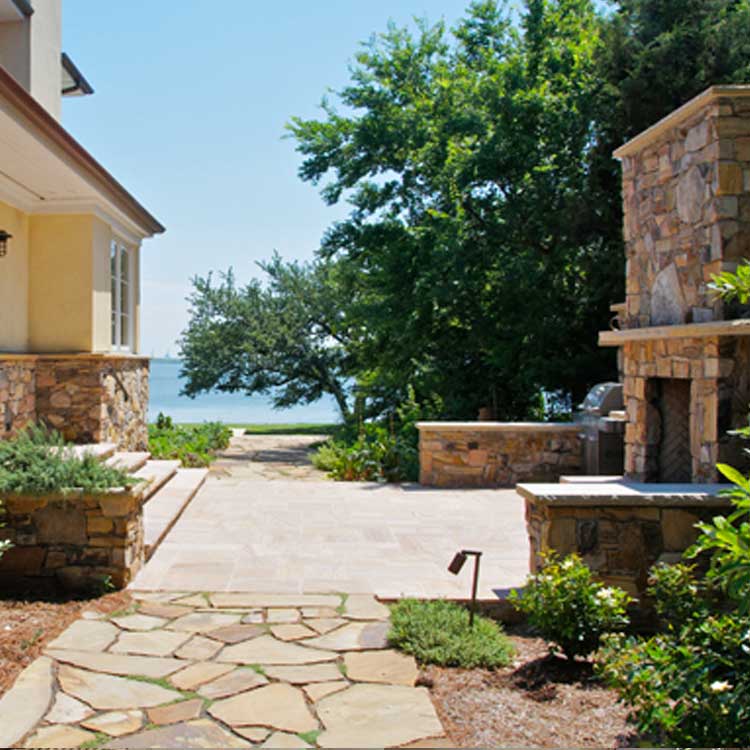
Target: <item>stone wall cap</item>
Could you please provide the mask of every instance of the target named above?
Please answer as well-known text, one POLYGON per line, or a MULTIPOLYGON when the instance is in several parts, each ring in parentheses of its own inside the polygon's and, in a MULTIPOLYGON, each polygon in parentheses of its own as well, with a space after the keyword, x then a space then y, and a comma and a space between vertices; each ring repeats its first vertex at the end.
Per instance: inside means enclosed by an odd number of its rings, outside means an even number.
POLYGON ((85 360, 102 361, 117 360, 140 361, 148 361, 152 359, 150 356, 139 354, 120 352, 104 352, 42 353, 0 352, 0 362, 5 361, 42 361, 53 360, 57 361, 62 360, 85 360))
POLYGON ((730 500, 719 493, 732 488, 729 484, 661 484, 632 482, 624 480, 620 482, 604 483, 576 483, 556 484, 534 483, 516 485, 516 490, 522 497, 548 506, 567 507, 636 507, 640 506, 673 507, 731 507, 730 500))
POLYGON ((627 329, 618 331, 600 331, 599 336, 599 346, 621 346, 629 342, 667 339, 721 337, 736 336, 750 336, 750 319, 738 319, 737 320, 717 321, 702 323, 681 324, 664 326, 653 326, 627 329))
POLYGON ((582 428, 580 424, 569 422, 552 423, 516 422, 503 423, 499 422, 418 422, 416 426, 418 430, 426 432, 460 432, 464 431, 469 432, 545 432, 578 431, 582 428))
POLYGON ((114 488, 101 492, 87 492, 79 488, 43 493, 16 493, 10 492, 0 493, 0 498, 4 501, 44 501, 48 503, 69 502, 78 502, 88 500, 96 500, 116 498, 124 498, 141 499, 151 483, 148 479, 139 479, 138 483, 128 488, 114 488))
POLYGON ((750 97, 750 85, 724 85, 722 86, 712 86, 703 92, 614 151, 613 156, 618 159, 622 159, 642 150, 661 136, 667 131, 676 127, 719 98, 745 98, 750 97))

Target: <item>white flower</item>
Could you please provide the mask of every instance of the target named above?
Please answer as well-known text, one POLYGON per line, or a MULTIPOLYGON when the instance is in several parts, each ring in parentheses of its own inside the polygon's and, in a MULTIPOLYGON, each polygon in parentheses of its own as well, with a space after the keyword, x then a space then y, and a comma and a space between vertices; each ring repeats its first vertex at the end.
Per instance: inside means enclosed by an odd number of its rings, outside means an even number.
POLYGON ((568 558, 561 563, 561 568, 564 570, 569 570, 574 567, 574 562, 572 559, 568 558))
POLYGON ((710 686, 710 690, 715 693, 720 693, 727 692, 732 690, 732 685, 727 681, 714 681, 710 686))

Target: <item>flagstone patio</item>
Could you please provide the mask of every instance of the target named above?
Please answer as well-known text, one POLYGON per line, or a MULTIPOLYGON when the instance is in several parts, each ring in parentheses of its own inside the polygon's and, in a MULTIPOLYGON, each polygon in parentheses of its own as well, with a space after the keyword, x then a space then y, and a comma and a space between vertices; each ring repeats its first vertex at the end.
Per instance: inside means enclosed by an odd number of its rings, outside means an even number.
POLYGON ((107 617, 90 612, 47 646, 44 654, 22 673, 14 686, 0 701, 0 747, 175 748, 444 747, 449 745, 426 688, 416 686, 417 668, 413 658, 387 648, 388 609, 371 595, 290 595, 222 593, 135 592, 132 609, 107 617))

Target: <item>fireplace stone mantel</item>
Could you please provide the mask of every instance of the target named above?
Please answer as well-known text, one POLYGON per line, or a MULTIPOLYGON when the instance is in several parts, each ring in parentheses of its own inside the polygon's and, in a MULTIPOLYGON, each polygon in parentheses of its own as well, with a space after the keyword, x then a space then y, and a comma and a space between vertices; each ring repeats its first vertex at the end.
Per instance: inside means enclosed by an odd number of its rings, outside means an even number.
POLYGON ((634 328, 622 330, 602 331, 599 335, 599 346, 621 346, 629 342, 662 340, 666 339, 703 338, 737 336, 750 336, 750 320, 746 319, 718 321, 702 323, 634 328))

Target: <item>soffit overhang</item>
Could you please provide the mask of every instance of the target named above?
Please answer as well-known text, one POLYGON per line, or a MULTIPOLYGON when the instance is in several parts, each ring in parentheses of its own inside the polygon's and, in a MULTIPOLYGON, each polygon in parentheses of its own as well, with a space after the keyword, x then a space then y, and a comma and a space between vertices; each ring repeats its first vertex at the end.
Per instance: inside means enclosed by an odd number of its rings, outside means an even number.
POLYGON ((101 165, 4 69, 0 66, 0 199, 29 214, 94 213, 111 222, 117 231, 139 240, 164 232, 164 226, 149 212, 101 165))

